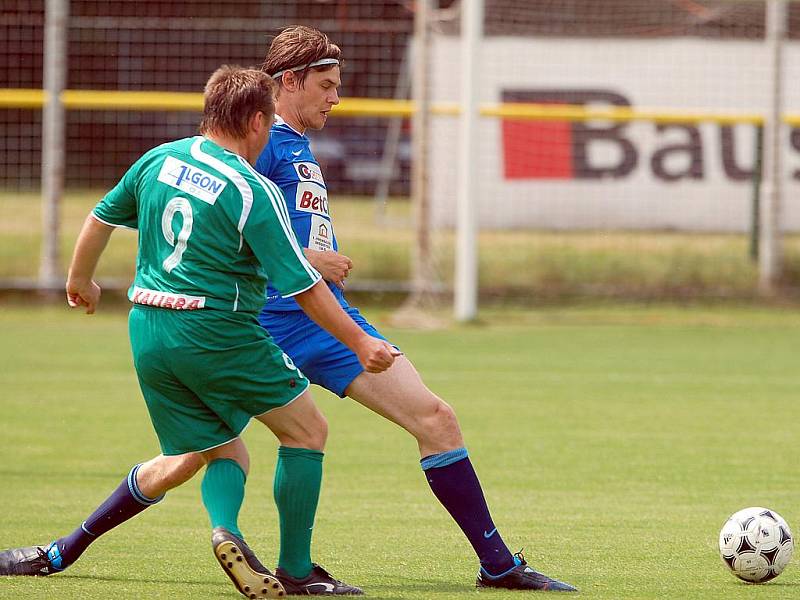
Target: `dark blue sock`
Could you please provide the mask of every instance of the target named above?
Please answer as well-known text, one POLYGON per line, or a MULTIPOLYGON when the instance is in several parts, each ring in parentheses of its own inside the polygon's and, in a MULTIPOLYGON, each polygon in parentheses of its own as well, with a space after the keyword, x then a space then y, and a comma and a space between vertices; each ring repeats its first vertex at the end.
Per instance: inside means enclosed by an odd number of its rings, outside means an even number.
POLYGON ((135 465, 116 490, 72 533, 55 541, 47 548, 48 556, 54 568, 61 570, 65 569, 76 561, 90 544, 100 536, 161 500, 164 496, 154 499, 148 498, 140 491, 136 482, 136 474, 141 465, 135 465))
POLYGON ((421 464, 433 493, 460 527, 473 547, 484 570, 491 575, 501 574, 515 566, 513 556, 503 541, 491 518, 480 483, 469 459, 465 447, 426 457, 421 460, 421 464))

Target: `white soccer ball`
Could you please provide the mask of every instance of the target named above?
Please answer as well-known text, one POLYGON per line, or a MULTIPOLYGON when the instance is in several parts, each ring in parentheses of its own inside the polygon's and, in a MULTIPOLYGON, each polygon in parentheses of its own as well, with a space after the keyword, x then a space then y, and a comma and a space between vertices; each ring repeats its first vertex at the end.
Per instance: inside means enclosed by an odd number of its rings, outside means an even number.
POLYGON ((792 533, 786 521, 776 512, 762 507, 749 507, 734 513, 723 525, 719 538, 720 556, 736 577, 748 582, 759 583, 768 581, 778 576, 785 568, 791 559, 794 547, 792 533))

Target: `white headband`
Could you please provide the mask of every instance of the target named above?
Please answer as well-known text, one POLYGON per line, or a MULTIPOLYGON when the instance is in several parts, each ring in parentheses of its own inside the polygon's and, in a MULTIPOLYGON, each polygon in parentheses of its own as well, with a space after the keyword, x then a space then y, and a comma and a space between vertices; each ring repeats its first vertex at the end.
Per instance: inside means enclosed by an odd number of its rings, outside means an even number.
POLYGON ((283 69, 273 74, 271 78, 276 79, 282 76, 282 74, 288 71, 297 71, 302 70, 308 68, 327 65, 339 65, 339 61, 334 58, 324 58, 308 64, 301 65, 294 67, 283 69))

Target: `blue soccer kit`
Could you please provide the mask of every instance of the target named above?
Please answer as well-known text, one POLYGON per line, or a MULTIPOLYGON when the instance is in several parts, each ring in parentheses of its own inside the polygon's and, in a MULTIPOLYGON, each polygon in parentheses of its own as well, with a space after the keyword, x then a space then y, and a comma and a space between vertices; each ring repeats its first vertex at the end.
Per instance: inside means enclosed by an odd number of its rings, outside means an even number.
MULTIPOLYGON (((285 198, 294 232, 302 246, 317 251, 339 251, 330 213, 326 185, 319 165, 311 152, 309 138, 295 130, 277 116, 276 122, 271 131, 269 143, 261 154, 256 164, 256 170, 279 186, 285 198)), ((309 380, 343 397, 348 386, 364 370, 355 354, 307 316, 293 298, 281 296, 279 291, 269 285, 267 289, 267 301, 259 316, 260 323, 309 380)), ((350 306, 337 286, 328 281, 328 286, 345 311, 371 336, 386 340, 355 308, 350 306)))

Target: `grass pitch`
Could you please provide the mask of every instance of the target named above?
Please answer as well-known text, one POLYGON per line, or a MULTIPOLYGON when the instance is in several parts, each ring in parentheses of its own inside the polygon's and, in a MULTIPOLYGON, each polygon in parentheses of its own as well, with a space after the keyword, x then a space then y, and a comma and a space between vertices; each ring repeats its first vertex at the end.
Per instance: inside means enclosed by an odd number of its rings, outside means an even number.
MULTIPOLYGON (((484 314, 484 325, 430 332, 386 331, 415 362, 430 386, 454 405, 501 534, 514 550, 523 547, 531 565, 580 587, 580 597, 604 599, 646 598, 759 599, 797 598, 800 593, 800 571, 796 559, 779 579, 759 587, 737 582, 717 556, 717 533, 729 514, 748 505, 764 505, 779 511, 800 535, 800 480, 797 470, 800 373, 796 367, 800 317, 796 313, 753 309, 589 308, 484 314)), ((44 543, 73 529, 120 481, 132 464, 158 452, 130 362, 124 312, 107 307, 92 318, 60 308, 25 307, 0 303, 0 415, 0 547, 44 543)), ((314 558, 339 577, 363 586, 370 598, 521 598, 521 594, 473 590, 476 564, 468 544, 433 497, 419 469, 415 444, 408 435, 362 408, 315 388, 315 395, 331 423, 322 497, 315 529, 314 558)), ((156 506, 97 541, 77 564, 63 574, 43 579, 0 578, 0 598, 239 598, 210 553, 208 524, 200 502, 198 477, 156 506)), ((245 433, 253 461, 240 525, 266 564, 276 561, 277 518, 270 493, 276 446, 267 431, 256 422, 245 433)), ((367 311, 379 324, 383 315, 367 311)))

